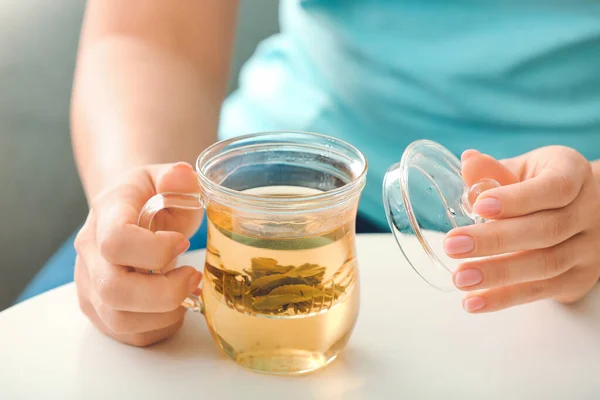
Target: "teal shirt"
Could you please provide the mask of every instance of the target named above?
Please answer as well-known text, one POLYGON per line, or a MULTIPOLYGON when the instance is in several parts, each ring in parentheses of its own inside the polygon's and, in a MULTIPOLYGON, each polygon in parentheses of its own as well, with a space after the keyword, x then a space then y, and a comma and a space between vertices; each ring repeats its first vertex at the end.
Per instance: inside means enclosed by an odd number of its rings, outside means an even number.
POLYGON ((307 130, 339 137, 357 146, 367 157, 370 170, 360 208, 362 213, 379 224, 386 225, 381 198, 381 184, 386 168, 399 160, 405 147, 414 140, 426 138, 439 142, 457 154, 468 148, 475 148, 499 158, 514 156, 542 146, 560 144, 576 148, 590 159, 600 159, 600 2, 580 0, 284 0, 280 7, 281 33, 264 41, 242 71, 239 89, 224 104, 220 129, 221 138, 263 130, 307 130))

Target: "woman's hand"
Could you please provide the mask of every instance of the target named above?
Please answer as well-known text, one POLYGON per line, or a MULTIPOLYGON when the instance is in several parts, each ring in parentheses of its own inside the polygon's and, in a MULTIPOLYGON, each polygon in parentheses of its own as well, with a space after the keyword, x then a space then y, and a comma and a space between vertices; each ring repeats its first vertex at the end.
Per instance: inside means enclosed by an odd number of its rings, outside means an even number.
POLYGON ((490 312, 546 298, 553 298, 561 302, 573 302, 582 298, 596 283, 600 276, 600 186, 592 173, 591 164, 580 154, 571 148, 552 146, 538 149, 513 159, 498 161, 471 149, 463 154, 463 176, 469 186, 482 178, 493 178, 504 186, 486 191, 479 196, 474 205, 474 211, 492 222, 454 229, 447 234, 444 244, 445 252, 453 258, 485 257, 461 264, 453 274, 454 283, 460 289, 468 292, 463 301, 463 308, 469 312, 490 312))
POLYGON ((201 273, 188 266, 174 269, 176 257, 187 250, 189 243, 188 238, 199 228, 202 214, 188 211, 166 210, 158 214, 155 219, 156 233, 137 226, 137 220, 141 209, 147 200, 158 192, 198 193, 199 189, 196 174, 188 164, 179 163, 166 165, 155 165, 136 169, 125 176, 121 182, 100 194, 93 203, 87 219, 75 242, 77 257, 75 269, 75 280, 81 309, 98 329, 118 341, 138 346, 146 346, 171 336, 181 327, 186 309, 180 306, 187 295, 197 289, 201 278, 201 273), (162 270, 163 274, 154 275, 137 272, 133 268, 144 270, 162 270))

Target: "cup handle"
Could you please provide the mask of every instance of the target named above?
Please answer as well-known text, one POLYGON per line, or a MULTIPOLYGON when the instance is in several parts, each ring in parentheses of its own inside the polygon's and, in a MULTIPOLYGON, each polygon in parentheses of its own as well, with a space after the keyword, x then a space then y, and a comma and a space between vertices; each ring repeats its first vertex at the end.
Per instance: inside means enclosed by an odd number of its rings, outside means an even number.
MULTIPOLYGON (((204 210, 204 203, 200 194, 170 193, 159 193, 149 199, 142 209, 138 219, 138 226, 147 229, 152 230, 152 225, 155 215, 160 211, 168 208, 172 208, 190 210, 204 210)), ((189 294, 182 304, 185 307, 189 310, 196 312, 204 313, 204 304, 201 298, 193 294, 189 294)), ((149 274, 160 273, 160 271, 150 270, 149 274)))

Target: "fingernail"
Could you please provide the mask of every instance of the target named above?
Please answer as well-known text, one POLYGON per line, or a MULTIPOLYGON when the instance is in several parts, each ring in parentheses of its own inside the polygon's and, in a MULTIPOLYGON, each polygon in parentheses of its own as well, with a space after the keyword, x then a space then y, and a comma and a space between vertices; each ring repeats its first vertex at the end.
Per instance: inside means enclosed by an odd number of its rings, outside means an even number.
POLYGON ((191 293, 198 289, 200 282, 202 278, 202 273, 201 273, 198 271, 197 271, 192 274, 191 282, 190 280, 189 292, 191 293))
POLYGON ((183 168, 191 170, 193 169, 191 165, 189 163, 183 162, 178 162, 173 165, 173 169, 176 168, 183 168))
POLYGON ((462 235, 455 236, 449 237, 444 240, 444 249, 447 255, 453 255, 467 253, 473 250, 475 246, 475 242, 470 236, 462 235))
POLYGON ((468 150, 464 151, 461 156, 461 161, 463 162, 474 155, 479 154, 481 153, 477 150, 471 149, 468 150))
POLYGON ((470 312, 476 311, 481 309, 485 306, 485 302, 483 298, 478 296, 473 296, 475 297, 470 297, 464 300, 463 303, 463 307, 465 311, 470 312))
POLYGON ((177 246, 175 250, 177 255, 179 255, 183 253, 188 250, 190 246, 190 242, 186 240, 187 241, 182 242, 177 246))
POLYGON ((480 270, 474 269, 467 269, 457 273, 454 278, 455 285, 458 287, 466 287, 476 285, 482 282, 483 276, 480 270))
POLYGON ((487 197, 480 199, 476 200, 473 209, 477 214, 482 215, 486 215, 491 216, 499 214, 502 210, 500 201, 496 198, 492 197, 487 197))

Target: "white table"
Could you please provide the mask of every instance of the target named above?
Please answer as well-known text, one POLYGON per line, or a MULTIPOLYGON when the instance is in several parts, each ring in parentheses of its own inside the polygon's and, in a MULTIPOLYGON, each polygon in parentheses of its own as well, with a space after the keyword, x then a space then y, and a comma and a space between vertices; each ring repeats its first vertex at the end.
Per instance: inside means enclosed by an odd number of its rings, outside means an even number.
MULTIPOLYGON (((469 315, 461 310, 459 294, 438 292, 420 279, 404 261, 390 235, 359 236, 358 251, 361 268, 362 300, 359 322, 347 350, 329 367, 315 374, 293 378, 269 376, 248 372, 220 354, 210 338, 201 315, 189 314, 182 332, 170 340, 151 348, 141 349, 122 345, 98 333, 78 310, 74 285, 66 285, 0 313, 0 399, 177 399, 328 399, 600 399, 600 289, 596 289, 582 302, 574 306, 562 306, 551 301, 540 302, 494 314, 469 315)), ((183 261, 199 266, 203 264, 203 252, 192 252, 183 261)))

